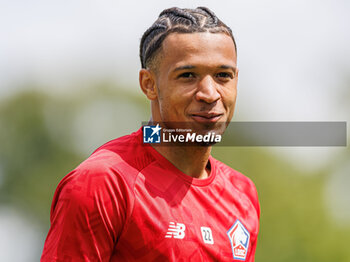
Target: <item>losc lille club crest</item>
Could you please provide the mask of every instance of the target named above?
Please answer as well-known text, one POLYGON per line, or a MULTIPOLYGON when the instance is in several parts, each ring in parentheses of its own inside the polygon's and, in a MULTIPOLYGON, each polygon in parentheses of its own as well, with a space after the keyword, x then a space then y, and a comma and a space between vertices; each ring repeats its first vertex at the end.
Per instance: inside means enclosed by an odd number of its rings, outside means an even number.
POLYGON ((245 261, 247 256, 249 245, 250 234, 240 221, 237 219, 233 226, 227 231, 227 234, 230 240, 234 259, 237 260, 245 261))

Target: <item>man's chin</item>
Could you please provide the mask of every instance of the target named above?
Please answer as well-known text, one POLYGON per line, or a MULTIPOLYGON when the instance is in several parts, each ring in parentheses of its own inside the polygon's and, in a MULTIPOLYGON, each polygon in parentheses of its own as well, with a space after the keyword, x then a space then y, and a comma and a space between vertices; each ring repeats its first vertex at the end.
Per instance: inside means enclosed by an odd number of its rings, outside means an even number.
POLYGON ((193 144, 194 146, 205 147, 209 147, 214 145, 218 143, 219 142, 215 142, 216 141, 212 142, 196 142, 193 144))
POLYGON ((208 134, 223 135, 228 125, 228 123, 224 122, 215 122, 217 123, 209 124, 195 125, 194 129, 193 127, 193 132, 195 132, 198 134, 203 135, 203 136, 208 134))

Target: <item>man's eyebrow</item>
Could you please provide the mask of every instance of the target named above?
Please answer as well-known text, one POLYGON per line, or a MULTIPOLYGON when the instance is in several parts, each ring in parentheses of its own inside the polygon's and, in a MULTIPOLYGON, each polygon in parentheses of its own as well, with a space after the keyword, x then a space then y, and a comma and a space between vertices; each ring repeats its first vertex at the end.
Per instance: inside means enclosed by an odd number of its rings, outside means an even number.
POLYGON ((174 72, 182 70, 191 69, 195 68, 195 66, 191 65, 186 65, 178 67, 173 70, 174 72))
MULTIPOLYGON (((178 67, 173 70, 174 72, 184 70, 192 69, 197 68, 193 65, 186 65, 178 67)), ((218 67, 218 68, 223 69, 230 69, 234 72, 236 72, 236 67, 229 65, 221 65, 219 66, 218 67)))
POLYGON ((222 65, 217 68, 226 69, 230 69, 234 72, 236 72, 237 68, 233 66, 227 65, 222 65))

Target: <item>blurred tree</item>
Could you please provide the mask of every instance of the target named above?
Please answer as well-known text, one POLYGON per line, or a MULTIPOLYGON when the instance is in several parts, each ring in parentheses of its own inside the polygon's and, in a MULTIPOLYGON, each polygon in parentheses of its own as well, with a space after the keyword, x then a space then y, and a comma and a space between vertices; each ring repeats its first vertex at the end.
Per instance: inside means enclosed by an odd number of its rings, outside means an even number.
POLYGON ((0 151, 0 158, 3 174, 4 175, 1 187, 1 202, 17 205, 32 214, 47 226, 48 222, 49 208, 52 198, 54 190, 58 183, 60 178, 78 163, 83 159, 75 153, 61 141, 56 141, 52 139, 45 124, 44 117, 45 104, 50 98, 42 93, 27 91, 13 97, 9 100, 3 102, 0 108, 0 127, 1 131, 0 142, 1 146, 0 151))

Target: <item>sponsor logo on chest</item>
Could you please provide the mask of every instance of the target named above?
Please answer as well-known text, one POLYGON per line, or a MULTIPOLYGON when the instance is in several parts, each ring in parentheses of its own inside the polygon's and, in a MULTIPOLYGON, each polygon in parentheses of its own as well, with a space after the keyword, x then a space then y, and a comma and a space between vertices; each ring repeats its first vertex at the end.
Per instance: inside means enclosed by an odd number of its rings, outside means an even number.
POLYGON ((180 223, 170 222, 169 225, 167 232, 165 236, 165 238, 169 238, 182 239, 185 237, 185 233, 186 227, 184 224, 180 223))

